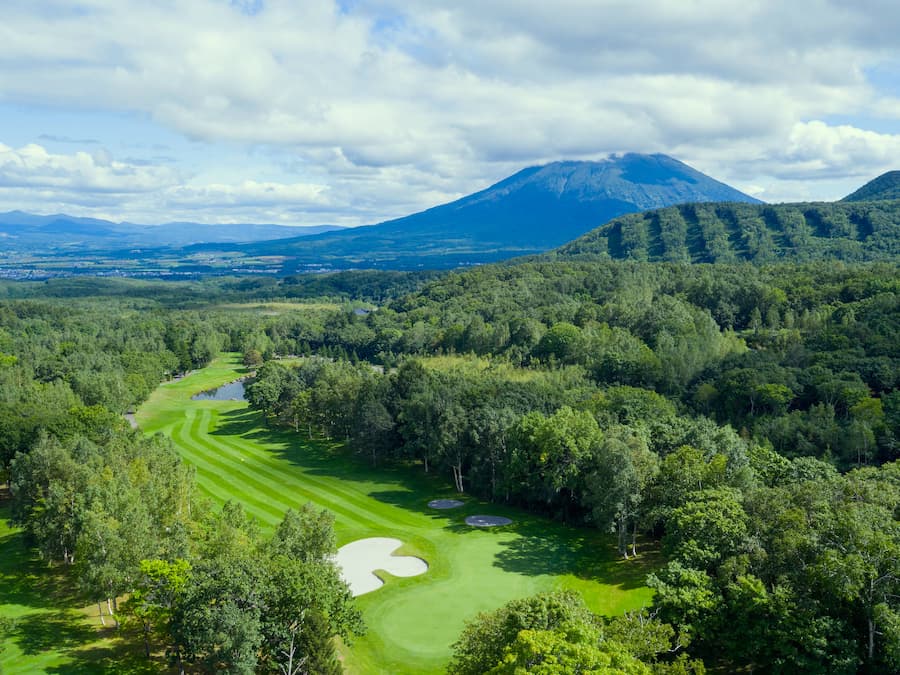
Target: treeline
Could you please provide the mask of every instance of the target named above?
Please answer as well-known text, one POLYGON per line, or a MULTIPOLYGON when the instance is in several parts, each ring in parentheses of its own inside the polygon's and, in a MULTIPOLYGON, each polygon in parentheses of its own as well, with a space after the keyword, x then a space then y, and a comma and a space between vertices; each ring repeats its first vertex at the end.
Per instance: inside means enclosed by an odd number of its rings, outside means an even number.
POLYGON ((92 298, 105 297, 125 300, 139 298, 172 309, 208 308, 217 303, 242 302, 257 300, 319 300, 335 302, 368 302, 380 304, 390 299, 414 292, 445 273, 431 270, 406 272, 394 271, 347 271, 328 273, 290 275, 281 278, 271 277, 216 277, 193 281, 151 281, 122 278, 80 276, 54 279, 40 282, 0 282, 0 299, 92 298))
POLYGON ((571 592, 555 592, 513 601, 491 612, 482 613, 468 623, 454 646, 454 656, 448 668, 449 675, 516 674, 526 672, 541 675, 584 672, 619 673, 630 675, 703 675, 705 668, 702 661, 690 658, 684 650, 685 638, 653 614, 644 610, 610 618, 595 615, 588 610, 579 596, 571 592))
POLYGON ((759 205, 736 203, 687 204, 618 217, 549 254, 551 258, 583 258, 686 263, 734 263, 742 261, 764 264, 779 261, 804 262, 831 259, 847 261, 896 261, 900 255, 900 201, 888 201, 759 205))
POLYGON ((596 386, 625 385, 661 392, 682 411, 715 419, 774 447, 787 456, 829 456, 841 468, 897 458, 900 417, 900 349, 894 337, 900 333, 900 273, 895 266, 841 266, 829 265, 754 267, 550 263, 487 268, 446 276, 420 291, 363 316, 344 311, 306 318, 301 327, 280 323, 276 316, 258 337, 270 356, 277 353, 315 354, 394 367, 403 356, 472 353, 526 367, 580 366, 596 386))

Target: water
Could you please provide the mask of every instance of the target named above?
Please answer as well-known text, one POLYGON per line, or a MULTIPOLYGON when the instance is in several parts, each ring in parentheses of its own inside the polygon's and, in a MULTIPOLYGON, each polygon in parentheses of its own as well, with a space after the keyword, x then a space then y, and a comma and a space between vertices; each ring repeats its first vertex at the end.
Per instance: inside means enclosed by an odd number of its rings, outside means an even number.
POLYGON ((223 385, 217 389, 199 393, 193 396, 191 400, 209 400, 224 401, 229 400, 242 401, 246 401, 244 385, 244 381, 240 380, 223 385))

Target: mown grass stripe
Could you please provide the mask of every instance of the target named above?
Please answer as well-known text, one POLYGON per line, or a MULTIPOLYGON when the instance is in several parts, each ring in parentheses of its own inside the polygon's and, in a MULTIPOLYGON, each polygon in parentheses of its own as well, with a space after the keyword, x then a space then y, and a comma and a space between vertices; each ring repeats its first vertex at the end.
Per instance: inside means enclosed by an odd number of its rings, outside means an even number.
POLYGON ((233 496, 238 492, 247 497, 249 500, 265 506, 272 514, 282 514, 291 504, 273 498, 268 489, 266 483, 260 486, 253 476, 252 471, 243 467, 240 462, 228 460, 226 455, 211 450, 193 434, 193 427, 199 424, 201 420, 197 419, 190 425, 182 429, 178 436, 181 443, 187 447, 191 461, 202 467, 208 472, 216 471, 218 476, 228 487, 233 496), (238 480, 232 478, 237 476, 238 480))
MULTIPOLYGON (((252 441, 237 437, 221 439, 217 437, 215 443, 223 447, 228 447, 247 459, 253 459, 253 467, 261 473, 266 473, 288 488, 308 495, 310 500, 323 506, 348 514, 355 513, 369 524, 393 528, 400 526, 421 527, 420 519, 393 508, 391 516, 383 516, 371 510, 372 498, 352 488, 342 487, 337 483, 339 479, 315 477, 304 471, 302 467, 291 465, 285 461, 272 456, 271 452, 252 441)), ((204 409, 203 415, 205 421, 209 415, 204 409)), ((206 426, 205 433, 210 434, 210 425, 206 426)))
MULTIPOLYGON (((230 499, 237 499, 239 495, 235 494, 233 481, 228 480, 227 475, 223 477, 221 468, 211 466, 203 459, 187 450, 183 444, 178 443, 182 451, 182 455, 196 470, 197 484, 201 490, 218 502, 223 504, 230 499)), ((240 500, 248 514, 269 525, 278 524, 285 512, 272 507, 269 500, 261 500, 242 497, 240 500)))
MULTIPOLYGON (((203 424, 210 416, 208 411, 204 410, 195 416, 189 428, 190 442, 196 451, 193 462, 202 462, 206 468, 219 467, 225 475, 237 476, 241 480, 232 482, 232 493, 243 499, 251 499, 259 503, 261 498, 268 499, 271 504, 266 504, 266 509, 279 514, 278 520, 287 509, 299 506, 305 499, 299 500, 295 503, 283 500, 274 496, 276 484, 253 469, 251 464, 234 459, 231 453, 217 451, 222 449, 223 444, 219 442, 206 442, 200 439, 209 439, 208 435, 200 435, 203 424), (209 452, 203 452, 200 448, 205 448, 209 452)), ((346 508, 329 499, 320 499, 305 489, 300 481, 286 481, 287 476, 283 473, 274 475, 282 484, 291 483, 293 493, 304 495, 308 499, 328 508, 344 518, 351 525, 358 527, 378 528, 379 524, 358 510, 346 508)))

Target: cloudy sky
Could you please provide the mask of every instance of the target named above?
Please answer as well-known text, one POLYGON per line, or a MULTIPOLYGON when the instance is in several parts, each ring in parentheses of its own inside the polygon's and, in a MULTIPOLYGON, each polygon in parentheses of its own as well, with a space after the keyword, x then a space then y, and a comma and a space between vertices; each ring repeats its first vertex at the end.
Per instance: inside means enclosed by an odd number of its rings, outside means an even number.
POLYGON ((478 190, 525 166, 557 159, 596 159, 615 152, 664 152, 768 202, 839 198, 885 170, 900 168, 900 13, 894 0, 460 0, 447 3, 407 0, 1 0, 0 13, 0 211, 63 212, 137 222, 177 220, 359 225, 402 215, 478 190))

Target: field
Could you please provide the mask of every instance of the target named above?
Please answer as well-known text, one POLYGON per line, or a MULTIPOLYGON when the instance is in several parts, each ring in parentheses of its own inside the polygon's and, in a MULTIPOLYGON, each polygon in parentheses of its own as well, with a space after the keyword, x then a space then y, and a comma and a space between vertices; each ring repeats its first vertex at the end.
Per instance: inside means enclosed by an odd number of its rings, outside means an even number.
POLYGON ((308 501, 334 512, 339 545, 370 536, 396 537, 406 543, 398 553, 421 556, 431 567, 425 575, 403 579, 387 578, 385 587, 357 599, 370 632, 341 651, 349 673, 417 673, 440 672, 466 619, 518 597, 556 588, 578 589, 593 610, 604 613, 617 613, 650 603, 651 591, 642 584, 648 567, 655 562, 652 557, 630 562, 619 561, 608 538, 593 530, 565 527, 520 511, 468 500, 463 508, 439 512, 426 507, 430 499, 455 496, 449 484, 409 467, 371 469, 363 460, 347 453, 341 446, 266 427, 260 415, 238 401, 190 401, 192 394, 216 387, 244 374, 237 355, 231 354, 182 380, 162 385, 137 412, 137 421, 146 433, 162 432, 173 439, 185 459, 196 467, 199 489, 217 503, 236 498, 267 530, 277 524, 285 510, 308 501), (478 530, 462 524, 465 516, 480 513, 509 516, 515 524, 495 530, 478 530))

